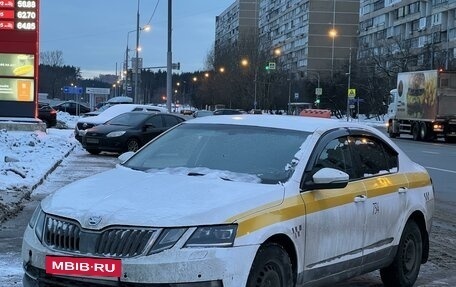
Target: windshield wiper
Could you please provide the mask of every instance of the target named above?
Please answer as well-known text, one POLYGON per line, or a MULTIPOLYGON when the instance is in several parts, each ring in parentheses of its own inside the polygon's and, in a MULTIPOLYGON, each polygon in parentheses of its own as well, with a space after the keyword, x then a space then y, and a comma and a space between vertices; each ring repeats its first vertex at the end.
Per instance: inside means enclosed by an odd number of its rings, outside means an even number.
POLYGON ((195 172, 190 172, 186 175, 191 176, 203 176, 206 174, 195 172))

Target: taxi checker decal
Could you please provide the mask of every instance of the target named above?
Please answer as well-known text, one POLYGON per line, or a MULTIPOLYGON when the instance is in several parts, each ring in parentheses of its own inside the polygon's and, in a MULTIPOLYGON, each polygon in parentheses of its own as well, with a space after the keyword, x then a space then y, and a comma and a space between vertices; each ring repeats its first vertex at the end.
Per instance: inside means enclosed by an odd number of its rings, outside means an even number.
MULTIPOLYGON (((232 222, 237 221, 238 225, 237 237, 243 236, 267 226, 309 214, 352 203, 354 196, 364 192, 364 188, 367 188, 368 197, 371 198, 396 192, 399 187, 403 187, 401 184, 404 174, 393 174, 374 178, 351 182, 344 189, 336 190, 320 190, 317 192, 309 192, 287 198, 282 203, 278 202, 271 203, 237 215, 230 218, 225 222, 232 222)), ((415 172, 406 174, 407 181, 405 181, 409 188, 416 188, 432 185, 429 176, 425 173, 415 172)))

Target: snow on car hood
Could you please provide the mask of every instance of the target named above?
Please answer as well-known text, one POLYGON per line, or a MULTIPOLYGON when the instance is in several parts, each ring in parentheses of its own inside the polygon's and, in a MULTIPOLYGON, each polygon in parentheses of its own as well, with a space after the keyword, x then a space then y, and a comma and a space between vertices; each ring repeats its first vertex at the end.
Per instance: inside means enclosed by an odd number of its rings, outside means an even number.
POLYGON ((159 172, 148 173, 133 170, 120 166, 116 168, 73 183, 59 190, 42 201, 43 212, 69 218, 76 219, 84 228, 93 228, 88 225, 89 218, 98 217, 103 218, 96 228, 97 230, 109 225, 130 225, 160 227, 206 225, 224 223, 227 219, 270 203, 280 204, 284 196, 284 189, 282 185, 269 185, 247 182, 228 181, 224 179, 199 176, 192 176, 159 172))

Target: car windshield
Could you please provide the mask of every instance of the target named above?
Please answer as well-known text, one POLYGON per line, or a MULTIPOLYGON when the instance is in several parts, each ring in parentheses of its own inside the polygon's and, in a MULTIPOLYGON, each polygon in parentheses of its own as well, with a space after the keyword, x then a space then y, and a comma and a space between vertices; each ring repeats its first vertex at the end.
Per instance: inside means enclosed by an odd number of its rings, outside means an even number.
POLYGON ((297 163, 297 155, 310 132, 251 126, 215 124, 183 124, 156 139, 123 164, 127 167, 148 172, 162 172, 182 174, 190 176, 202 176, 215 177, 232 181, 244 181, 268 184, 275 184, 286 181, 292 174, 297 163))
POLYGON ((142 113, 124 113, 106 122, 106 124, 111 125, 133 126, 137 125, 139 123, 149 117, 150 115, 142 113))

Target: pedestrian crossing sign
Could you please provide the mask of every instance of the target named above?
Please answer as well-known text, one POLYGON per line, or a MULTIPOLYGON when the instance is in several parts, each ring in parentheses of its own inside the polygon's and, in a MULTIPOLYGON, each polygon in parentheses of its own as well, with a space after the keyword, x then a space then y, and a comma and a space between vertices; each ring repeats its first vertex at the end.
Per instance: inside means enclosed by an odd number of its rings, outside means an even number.
POLYGON ((356 94, 356 89, 348 89, 348 98, 353 99, 355 98, 356 94))

